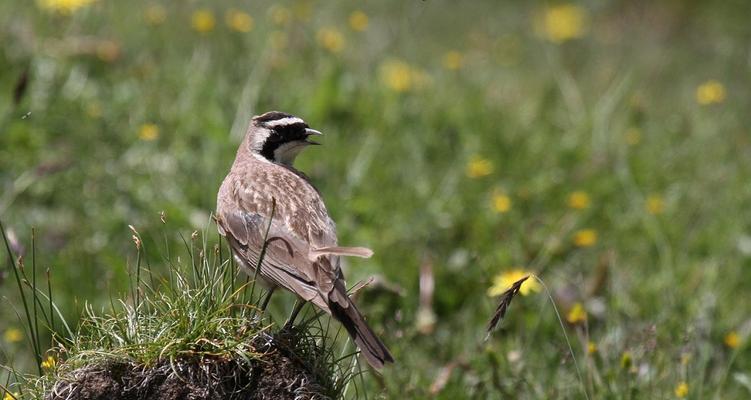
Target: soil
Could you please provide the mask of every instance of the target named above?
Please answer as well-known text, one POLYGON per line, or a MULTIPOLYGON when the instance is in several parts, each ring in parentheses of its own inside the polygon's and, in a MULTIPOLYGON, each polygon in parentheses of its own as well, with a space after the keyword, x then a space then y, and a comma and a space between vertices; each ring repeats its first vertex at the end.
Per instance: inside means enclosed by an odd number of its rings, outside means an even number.
POLYGON ((109 361, 104 365, 91 365, 74 371, 57 382, 51 392, 47 394, 46 400, 143 400, 258 399, 278 400, 293 399, 329 399, 327 384, 317 381, 316 375, 311 373, 295 355, 279 349, 271 349, 256 360, 229 359, 206 357, 186 358, 170 362, 166 360, 151 366, 145 366, 134 363, 109 361))

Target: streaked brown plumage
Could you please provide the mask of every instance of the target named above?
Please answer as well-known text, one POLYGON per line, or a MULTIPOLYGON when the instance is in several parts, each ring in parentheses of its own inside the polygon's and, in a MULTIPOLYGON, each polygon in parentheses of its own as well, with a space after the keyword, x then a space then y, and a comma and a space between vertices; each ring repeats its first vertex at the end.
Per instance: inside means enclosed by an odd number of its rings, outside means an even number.
POLYGON ((218 231, 226 237, 235 256, 252 276, 258 260, 273 207, 275 211, 271 220, 265 256, 258 275, 272 288, 282 287, 324 310, 342 323, 371 366, 380 370, 386 362, 394 362, 391 354, 370 328, 347 294, 339 260, 339 256, 352 256, 369 257, 372 253, 369 249, 338 247, 335 227, 318 192, 303 174, 292 167, 295 156, 310 142, 307 137, 321 133, 310 129, 301 119, 285 113, 269 112, 253 118, 239 148, 234 162, 218 193, 217 204, 218 231))

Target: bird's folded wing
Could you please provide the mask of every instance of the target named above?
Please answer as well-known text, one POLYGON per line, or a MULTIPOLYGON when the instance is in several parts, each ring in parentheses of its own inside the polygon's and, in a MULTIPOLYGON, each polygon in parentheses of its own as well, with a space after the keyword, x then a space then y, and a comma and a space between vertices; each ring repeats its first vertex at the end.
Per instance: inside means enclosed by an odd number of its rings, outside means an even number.
POLYGON ((326 255, 345 256, 351 256, 365 258, 369 258, 373 255, 373 251, 371 249, 363 247, 351 247, 334 246, 330 247, 323 247, 309 250, 309 256, 311 261, 315 261, 318 257, 326 255))
POLYGON ((322 267, 321 263, 329 263, 328 259, 324 259, 314 262, 309 258, 310 246, 304 241, 297 238, 286 229, 283 223, 272 220, 269 227, 268 218, 260 214, 238 211, 219 215, 218 220, 236 254, 254 268, 258 265, 258 259, 264 246, 264 237, 266 237, 266 247, 260 272, 262 277, 297 294, 306 300, 318 304, 322 299, 318 298, 322 292, 326 293, 330 290, 327 286, 335 279, 327 269, 322 267), (268 235, 265 234, 268 227, 268 235))

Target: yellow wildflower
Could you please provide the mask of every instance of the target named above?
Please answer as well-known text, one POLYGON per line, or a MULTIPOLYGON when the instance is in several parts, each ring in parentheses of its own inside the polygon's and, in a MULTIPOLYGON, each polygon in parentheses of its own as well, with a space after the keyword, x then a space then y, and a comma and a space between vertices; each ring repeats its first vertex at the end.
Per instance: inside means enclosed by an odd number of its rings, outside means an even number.
POLYGON ((504 193, 499 190, 495 190, 492 196, 492 207, 495 212, 503 214, 509 211, 511 207, 512 203, 510 197, 504 193))
POLYGON ((586 33, 588 16, 587 10, 579 6, 572 4, 560 4, 547 7, 535 23, 535 29, 539 35, 554 43, 561 43, 573 39, 580 38, 586 33))
POLYGON ((582 229, 575 232, 573 240, 575 245, 579 247, 590 247, 596 244, 597 240, 597 232, 593 229, 582 229))
POLYGON ((567 203, 570 208, 577 209, 587 209, 590 205, 590 197, 586 192, 582 191, 575 191, 568 196, 567 203))
POLYGON ((53 356, 49 356, 44 360, 42 361, 41 366, 43 369, 48 370, 54 369, 56 366, 56 360, 53 356))
POLYGON ((151 123, 144 123, 140 128, 138 136, 141 140, 148 141, 152 141, 156 140, 159 136, 160 131, 159 127, 155 124, 151 123))
POLYGON ((286 25, 290 21, 291 17, 291 13, 289 9, 285 7, 281 6, 274 6, 271 10, 271 18, 275 25, 286 25))
POLYGON ((596 343, 589 341, 587 344, 587 353, 591 355, 592 354, 596 353, 598 350, 596 343))
POLYGON ((225 16, 225 21, 227 26, 231 29, 238 32, 245 33, 249 32, 253 29, 254 25, 254 20, 248 13, 235 9, 230 9, 225 16))
POLYGON ((349 17, 349 25, 352 30, 360 32, 364 31, 367 29, 369 22, 368 16, 363 12, 358 10, 351 13, 349 17))
POLYGON ((412 71, 409 65, 404 62, 395 60, 385 62, 381 67, 381 80, 391 89, 397 92, 404 92, 410 90, 414 85, 412 71))
POLYGON ((491 161, 482 157, 478 155, 474 155, 476 156, 472 156, 467 165, 466 170, 466 175, 470 178, 478 178, 486 176, 491 174, 493 170, 493 165, 491 161))
POLYGON ((737 332, 733 331, 731 331, 725 335, 724 340, 724 344, 728 347, 732 349, 735 349, 739 347, 741 343, 741 341, 740 337, 737 332))
POLYGON ((97 0, 38 0, 38 3, 41 8, 48 11, 55 12, 66 15, 70 15, 74 12, 81 8, 89 5, 95 2, 97 0))
POLYGON ((577 324, 583 322, 587 320, 587 314, 583 307, 581 303, 577 302, 572 307, 567 314, 566 319, 569 323, 573 324, 577 324))
POLYGON ((656 194, 651 194, 646 200, 645 207, 647 211, 651 214, 655 215, 663 213, 665 207, 665 203, 662 197, 656 194))
POLYGON ((20 395, 17 393, 13 393, 12 395, 8 392, 7 391, 3 398, 3 400, 15 400, 20 398, 20 395))
POLYGON ((716 80, 709 80, 698 86, 696 90, 696 101, 701 105, 706 105, 722 103, 726 97, 726 90, 724 85, 720 82, 716 80))
POLYGON ((397 92, 405 92, 423 87, 430 83, 430 78, 424 71, 413 67, 403 61, 390 59, 386 61, 380 66, 379 73, 380 78, 383 84, 390 89, 397 92))
POLYGON ((464 56, 458 51, 453 50, 446 53, 443 58, 443 65, 445 69, 452 70, 458 70, 462 68, 464 61, 464 56))
POLYGON ((636 145, 640 143, 641 139, 641 133, 639 129, 635 128, 631 128, 626 131, 625 137, 627 144, 632 145, 636 145))
POLYGON ((339 53, 343 48, 345 43, 344 38, 340 31, 335 28, 327 27, 329 28, 323 28, 318 31, 316 37, 319 44, 325 49, 333 53, 339 53))
POLYGON ((216 24, 215 17, 213 12, 207 9, 201 9, 196 11, 192 15, 192 26, 194 30, 200 33, 207 33, 213 30, 216 24))
POLYGON ((155 4, 150 4, 146 9, 144 13, 144 17, 147 23, 148 24, 154 26, 161 25, 166 19, 166 10, 163 6, 155 4))
POLYGON ((6 329, 3 336, 5 341, 11 343, 15 343, 21 341, 23 338, 23 334, 21 330, 17 328, 9 328, 7 329, 6 329))
MULTIPOLYGON (((531 274, 531 273, 520 268, 513 268, 499 274, 494 277, 492 285, 487 291, 487 295, 492 297, 500 295, 510 288, 517 281, 531 274)), ((531 277, 523 282, 519 291, 524 296, 532 292, 538 292, 542 289, 538 281, 531 277)))
POLYGON ((631 367, 632 363, 632 356, 630 352, 628 351, 624 351, 621 358, 620 364, 623 369, 628 369, 631 367))
POLYGON ((680 382, 676 387, 674 390, 676 397, 680 398, 684 398, 688 395, 689 389, 688 384, 685 382, 680 382))

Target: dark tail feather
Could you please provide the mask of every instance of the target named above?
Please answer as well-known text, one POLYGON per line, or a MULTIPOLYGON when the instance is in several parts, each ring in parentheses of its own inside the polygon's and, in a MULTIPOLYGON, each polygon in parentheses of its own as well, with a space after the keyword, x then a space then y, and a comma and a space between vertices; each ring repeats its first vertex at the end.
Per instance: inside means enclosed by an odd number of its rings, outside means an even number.
POLYGON ((388 362, 394 363, 393 357, 380 339, 375 334, 365 321, 362 315, 357 309, 354 303, 350 299, 346 308, 334 301, 329 304, 333 317, 341 322, 369 364, 374 368, 379 370, 388 362))

